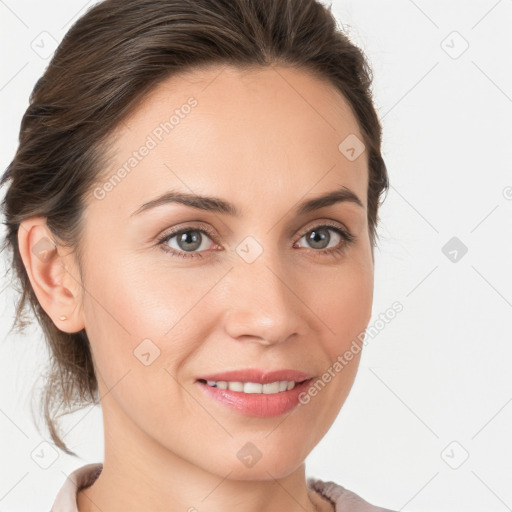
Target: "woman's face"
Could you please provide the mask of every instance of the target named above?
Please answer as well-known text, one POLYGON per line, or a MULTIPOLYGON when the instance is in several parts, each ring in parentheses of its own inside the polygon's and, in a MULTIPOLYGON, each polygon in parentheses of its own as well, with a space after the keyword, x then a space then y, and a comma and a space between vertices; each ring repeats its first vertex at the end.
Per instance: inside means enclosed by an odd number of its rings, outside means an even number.
POLYGON ((88 199, 84 236, 82 319, 91 344, 102 400, 108 446, 129 447, 135 457, 150 450, 157 457, 178 457, 214 473, 242 479, 265 479, 285 476, 298 467, 331 426, 347 396, 355 377, 361 351, 353 351, 350 363, 343 357, 370 321, 373 291, 373 263, 367 223, 368 158, 358 145, 363 138, 351 110, 335 88, 303 71, 282 67, 246 70, 213 67, 165 80, 116 131, 110 165, 88 199), (246 394, 240 409, 211 397, 200 377, 240 369, 301 371, 318 381, 331 367, 331 379, 315 395, 303 393, 300 405, 283 413, 274 395, 266 414, 254 412, 255 403, 269 395, 246 394), (311 199, 342 191, 350 191, 361 201, 341 200, 300 208, 311 199), (172 200, 150 203, 170 193, 186 195, 196 207, 172 200), (345 361, 341 370, 332 370, 339 357, 345 361), (354 239, 347 242, 338 230, 348 231, 354 239), (259 461, 247 463, 246 454, 259 461))

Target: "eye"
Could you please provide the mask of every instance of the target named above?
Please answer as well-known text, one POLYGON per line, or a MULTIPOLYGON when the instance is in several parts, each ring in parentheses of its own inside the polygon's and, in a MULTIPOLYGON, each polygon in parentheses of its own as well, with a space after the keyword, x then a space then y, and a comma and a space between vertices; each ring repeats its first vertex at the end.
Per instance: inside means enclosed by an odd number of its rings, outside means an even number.
POLYGON ((211 240, 211 234, 204 228, 189 227, 166 234, 163 237, 159 238, 158 244, 162 246, 163 250, 179 257, 204 257, 199 253, 207 249, 209 245, 207 240, 211 240))
POLYGON ((328 253, 340 253, 345 250, 346 247, 355 240, 355 236, 337 226, 326 224, 321 224, 303 233, 299 241, 304 237, 312 249, 319 249, 315 252, 328 253), (329 244, 334 240, 334 245, 329 248, 329 244), (329 233, 334 232, 334 237, 329 233))
MULTIPOLYGON (((208 250, 210 244, 208 242, 212 243, 215 235, 205 228, 201 227, 185 227, 187 228, 177 229, 164 235, 158 239, 158 245, 161 245, 163 250, 174 256, 187 258, 194 257, 204 257, 201 253, 208 250)), ((299 241, 305 238, 311 249, 317 249, 313 251, 322 254, 338 254, 343 252, 349 244, 353 242, 356 238, 354 235, 336 225, 326 224, 321 224, 302 233, 299 241), (329 244, 334 240, 334 246, 329 247, 329 244)))

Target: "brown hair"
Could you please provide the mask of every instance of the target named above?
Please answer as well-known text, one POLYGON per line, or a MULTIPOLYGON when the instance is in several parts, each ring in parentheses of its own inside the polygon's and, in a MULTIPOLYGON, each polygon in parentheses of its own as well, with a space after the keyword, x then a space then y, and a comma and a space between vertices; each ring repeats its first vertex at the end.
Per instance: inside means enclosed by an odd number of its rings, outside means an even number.
POLYGON ((45 217, 50 230, 64 245, 74 250, 80 264, 80 240, 85 200, 105 164, 104 143, 111 132, 159 82, 178 72, 215 64, 251 67, 279 64, 300 67, 332 83, 347 99, 353 110, 364 138, 369 164, 369 184, 367 193, 369 234, 373 254, 381 195, 389 187, 386 167, 381 155, 381 126, 373 105, 371 90, 371 71, 365 56, 338 27, 331 11, 316 0, 106 0, 92 7, 68 31, 32 92, 29 105, 22 119, 17 152, 1 179, 0 186, 10 182, 2 203, 7 231, 2 247, 12 250, 12 267, 19 294, 14 325, 22 331, 27 322, 23 318, 25 307, 30 306, 41 326, 50 351, 51 361, 41 401, 46 425, 55 444, 67 453, 74 455, 61 439, 56 423, 61 407, 64 414, 99 401, 97 384, 86 330, 70 334, 58 330, 36 298, 19 252, 17 236, 21 221, 34 216, 45 217))

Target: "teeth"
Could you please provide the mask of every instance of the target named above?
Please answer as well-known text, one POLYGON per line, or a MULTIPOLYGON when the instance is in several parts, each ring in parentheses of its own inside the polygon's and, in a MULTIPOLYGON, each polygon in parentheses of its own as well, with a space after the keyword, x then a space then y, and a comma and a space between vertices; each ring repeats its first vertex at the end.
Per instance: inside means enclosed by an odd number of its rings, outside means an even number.
POLYGON ((243 392, 244 388, 244 386, 242 382, 229 382, 228 385, 228 389, 231 390, 236 391, 243 392))
POLYGON ((271 383, 265 383, 265 384, 249 382, 244 383, 240 382, 214 381, 209 380, 206 381, 207 385, 221 389, 225 389, 252 394, 273 394, 293 389, 295 386, 295 381, 278 381, 271 383))
POLYGON ((280 382, 275 382, 273 383, 267 383, 262 385, 262 390, 264 394, 272 394, 279 393, 280 386, 280 382))

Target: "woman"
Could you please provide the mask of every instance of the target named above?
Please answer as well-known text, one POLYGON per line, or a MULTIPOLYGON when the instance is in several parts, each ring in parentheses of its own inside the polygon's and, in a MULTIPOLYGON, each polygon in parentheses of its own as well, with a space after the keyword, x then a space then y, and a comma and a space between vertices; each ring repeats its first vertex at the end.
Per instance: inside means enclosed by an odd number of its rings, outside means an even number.
POLYGON ((23 291, 17 313, 30 304, 39 320, 54 359, 43 402, 49 431, 55 444, 71 455, 56 425, 57 411, 101 402, 104 422, 105 452, 103 463, 84 465, 69 476, 54 501, 53 512, 138 510, 167 511, 385 511, 338 484, 305 477, 305 459, 330 428, 347 397, 357 371, 365 329, 371 317, 374 258, 380 200, 389 183, 380 150, 381 128, 372 103, 370 71, 363 53, 338 30, 331 12, 314 0, 107 0, 93 7, 69 30, 35 89, 21 126, 19 147, 1 182, 8 185, 3 205, 7 229, 4 247, 12 249, 12 262, 23 291))

